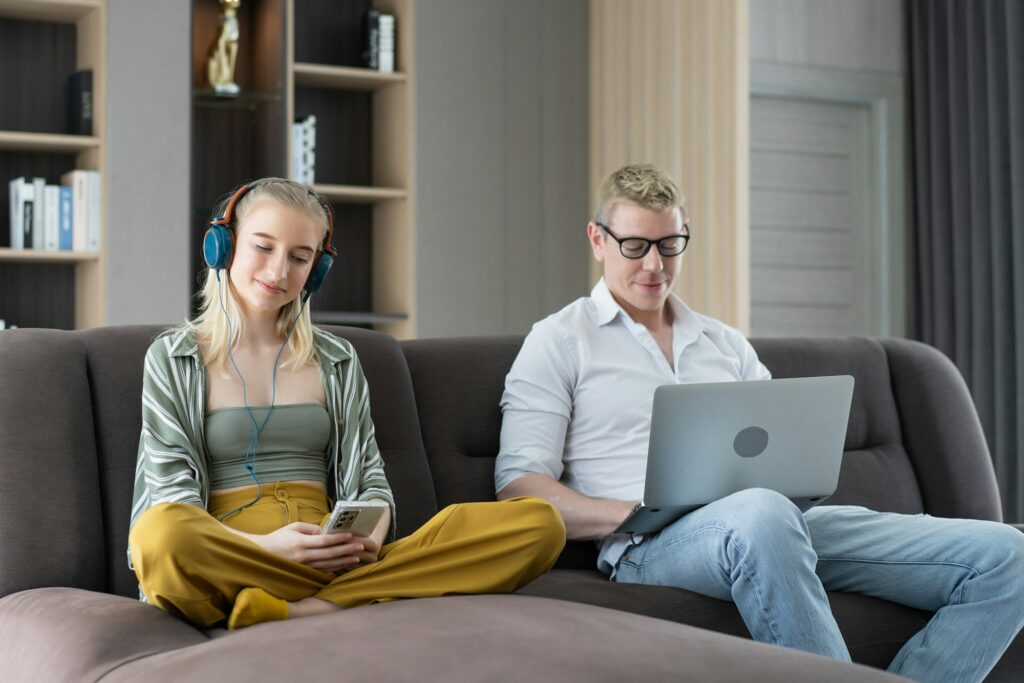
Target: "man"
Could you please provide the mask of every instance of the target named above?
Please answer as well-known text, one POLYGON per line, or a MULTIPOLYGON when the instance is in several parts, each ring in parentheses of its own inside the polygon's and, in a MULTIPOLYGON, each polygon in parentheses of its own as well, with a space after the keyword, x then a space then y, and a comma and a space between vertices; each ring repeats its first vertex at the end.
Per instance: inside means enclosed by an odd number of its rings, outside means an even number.
POLYGON ((830 610, 825 590, 863 593, 936 613, 926 627, 907 642, 888 669, 920 681, 979 681, 990 671, 1024 623, 1024 534, 998 523, 881 513, 850 506, 819 506, 803 513, 783 495, 764 489, 744 490, 702 507, 655 534, 631 537, 612 535, 642 497, 654 389, 661 384, 768 379, 770 375, 742 334, 719 321, 693 312, 671 292, 691 231, 678 186, 661 170, 649 165, 628 165, 613 173, 601 186, 596 218, 586 226, 590 245, 605 274, 591 293, 533 326, 508 376, 502 401, 503 423, 495 476, 499 499, 528 495, 543 497, 559 507, 571 539, 592 539, 600 543, 599 566, 613 581, 676 586, 735 603, 754 639, 847 660, 849 653, 830 610))

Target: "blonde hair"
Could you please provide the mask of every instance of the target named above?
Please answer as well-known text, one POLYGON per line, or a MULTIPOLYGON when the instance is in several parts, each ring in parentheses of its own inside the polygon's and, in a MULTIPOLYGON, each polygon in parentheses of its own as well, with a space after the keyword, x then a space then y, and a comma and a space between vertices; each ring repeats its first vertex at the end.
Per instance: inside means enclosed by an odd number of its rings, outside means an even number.
MULTIPOLYGON (((235 290, 228 275, 230 264, 223 277, 218 280, 217 271, 211 268, 206 271, 204 284, 196 296, 199 304, 199 313, 194 320, 184 322, 184 327, 194 333, 197 340, 207 344, 205 362, 227 376, 226 365, 228 350, 239 342, 245 333, 244 322, 235 290)), ((237 229, 248 213, 258 202, 268 200, 308 212, 321 228, 317 257, 322 250, 328 226, 328 219, 322 202, 308 186, 292 181, 279 178, 266 178, 257 181, 236 204, 231 227, 235 248, 238 243, 237 229)), ((290 357, 281 367, 297 368, 316 361, 312 324, 309 311, 300 296, 279 310, 275 330, 281 338, 285 336, 292 321, 297 320, 288 342, 290 357)), ((214 213, 216 217, 223 216, 228 202, 236 192, 232 192, 221 199, 214 213)))
POLYGON ((653 211, 660 212, 677 207, 685 214, 685 200, 677 184, 667 172, 652 164, 628 164, 611 173, 600 186, 598 196, 598 203, 595 214, 595 222, 610 226, 614 212, 620 203, 629 202, 653 211))

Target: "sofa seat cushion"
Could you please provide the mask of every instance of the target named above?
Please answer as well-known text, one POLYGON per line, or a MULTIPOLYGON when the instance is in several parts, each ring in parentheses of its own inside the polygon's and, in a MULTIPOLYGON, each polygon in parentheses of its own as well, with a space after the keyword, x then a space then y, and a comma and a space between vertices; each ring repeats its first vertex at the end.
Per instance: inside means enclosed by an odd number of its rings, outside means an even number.
POLYGON ((200 644, 131 661, 109 674, 103 681, 256 680, 354 681, 576 681, 673 680, 712 681, 752 680, 769 681, 896 681, 885 673, 671 623, 585 605, 525 596, 483 595, 400 601, 299 620, 258 625, 200 644))
MULTIPOLYGON (((709 629, 722 633, 749 638, 749 634, 734 604, 674 587, 618 583, 610 582, 599 571, 555 569, 520 590, 520 594, 561 599, 601 606, 709 629)), ((875 598, 847 593, 829 593, 831 606, 854 661, 884 669, 911 635, 925 626, 931 614, 875 598)))

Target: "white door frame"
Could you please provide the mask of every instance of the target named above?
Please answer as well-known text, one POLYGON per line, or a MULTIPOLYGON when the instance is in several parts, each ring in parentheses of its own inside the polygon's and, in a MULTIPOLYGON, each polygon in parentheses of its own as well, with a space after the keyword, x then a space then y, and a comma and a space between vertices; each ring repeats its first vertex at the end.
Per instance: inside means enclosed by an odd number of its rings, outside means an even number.
POLYGON ((750 71, 750 96, 786 97, 823 102, 855 103, 868 106, 870 150, 869 175, 873 180, 871 191, 875 199, 868 213, 878 239, 871 240, 867 259, 877 265, 877 278, 866 286, 874 285, 871 309, 877 317, 874 323, 882 336, 906 336, 906 282, 908 270, 906 240, 906 168, 904 79, 899 75, 837 69, 753 62, 750 71))

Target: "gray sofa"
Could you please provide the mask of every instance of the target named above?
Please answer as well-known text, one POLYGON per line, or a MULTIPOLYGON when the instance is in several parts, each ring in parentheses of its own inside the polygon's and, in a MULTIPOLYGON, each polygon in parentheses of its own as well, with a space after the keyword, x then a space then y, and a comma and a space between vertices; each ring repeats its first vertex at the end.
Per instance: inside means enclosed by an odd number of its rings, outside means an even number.
MULTIPOLYGON (((264 624, 231 633, 218 629, 204 632, 136 600, 136 583, 124 560, 140 415, 142 359, 159 327, 101 327, 87 331, 21 330, 0 332, 0 662, 9 680, 277 680, 283 676, 307 680, 650 680, 878 681, 895 679, 879 670, 751 642, 733 605, 677 589, 611 584, 594 570, 594 549, 590 544, 570 543, 555 569, 515 595, 460 596, 383 604, 298 621, 264 624)), ((940 354, 922 345, 892 340, 765 340, 755 345, 776 376, 848 373, 858 378, 837 502, 855 502, 880 509, 999 519, 999 503, 991 467, 971 403, 959 375, 940 354)), ((399 532, 406 535, 448 503, 493 499, 492 471, 500 423, 498 398, 521 337, 406 341, 363 330, 332 328, 355 344, 371 386, 372 414, 398 506, 399 532)), ((832 605, 856 661, 881 668, 929 615, 870 598, 835 593, 832 605)), ((1018 639, 990 680, 1019 680, 1024 673, 1024 647, 1018 639)))

